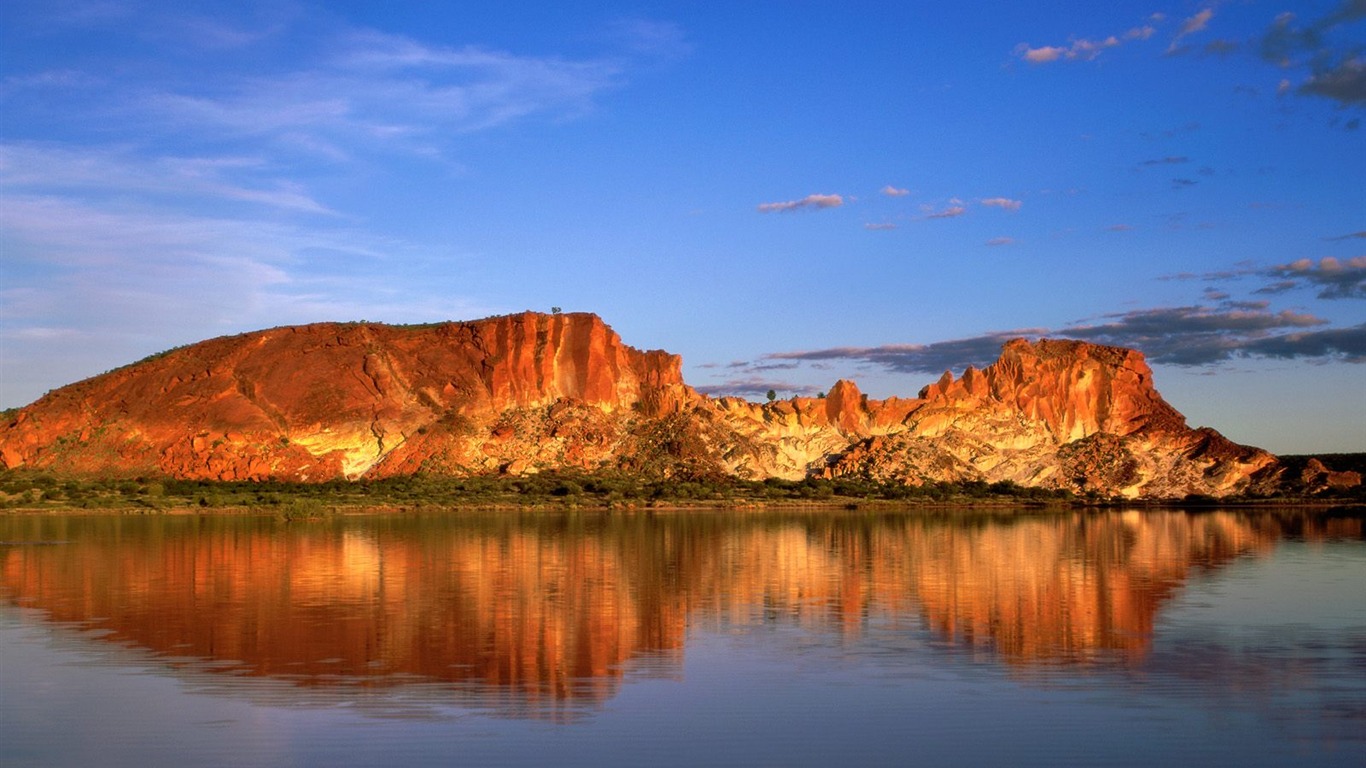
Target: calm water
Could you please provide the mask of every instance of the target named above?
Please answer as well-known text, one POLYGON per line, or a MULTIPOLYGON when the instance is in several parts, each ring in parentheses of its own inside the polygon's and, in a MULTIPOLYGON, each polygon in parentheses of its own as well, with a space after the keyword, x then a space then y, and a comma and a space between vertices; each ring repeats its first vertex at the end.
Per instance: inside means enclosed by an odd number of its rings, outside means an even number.
POLYGON ((1265 514, 1136 512, 1008 518, 845 513, 737 515, 718 512, 658 517, 432 515, 346 518, 304 523, 245 517, 0 517, 0 763, 6 766, 669 765, 1366 765, 1366 541, 1361 520, 1265 514))

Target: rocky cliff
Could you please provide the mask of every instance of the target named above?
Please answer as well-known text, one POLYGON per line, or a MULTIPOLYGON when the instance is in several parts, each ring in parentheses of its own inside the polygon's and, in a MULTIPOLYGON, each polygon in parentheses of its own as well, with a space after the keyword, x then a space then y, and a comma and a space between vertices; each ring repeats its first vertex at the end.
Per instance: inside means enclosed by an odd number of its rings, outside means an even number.
POLYGON ((1277 460, 1265 451, 1234 444, 1210 429, 1193 429, 1154 389, 1151 370, 1137 351, 1070 341, 1010 341, 994 364, 955 379, 950 372, 912 398, 867 399, 852 382, 840 381, 824 396, 761 404, 699 395, 683 383, 678 356, 630 348, 594 314, 524 314, 426 326, 323 324, 275 329, 197 343, 55 391, 22 410, 0 432, 0 464, 75 475, 156 475, 225 480, 360 478, 424 472, 448 474, 523 473, 547 469, 620 469, 648 474, 726 474, 749 478, 860 477, 907 483, 976 480, 1136 497, 1242 493, 1274 480, 1277 460))

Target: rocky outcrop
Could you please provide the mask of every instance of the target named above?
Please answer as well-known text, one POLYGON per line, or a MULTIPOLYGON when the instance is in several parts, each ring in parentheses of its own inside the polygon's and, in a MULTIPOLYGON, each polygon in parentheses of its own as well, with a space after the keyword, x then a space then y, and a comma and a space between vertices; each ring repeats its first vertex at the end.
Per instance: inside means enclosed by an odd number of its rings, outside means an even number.
POLYGON ((1277 460, 1265 451, 1238 445, 1209 429, 1193 429, 1154 389, 1151 370, 1137 351, 1073 341, 1010 341, 995 364, 955 377, 948 372, 913 398, 867 399, 851 381, 838 381, 825 396, 760 404, 699 395, 683 383, 678 356, 628 347, 596 315, 526 313, 469 322, 411 326, 328 324, 281 328, 202 342, 60 389, 21 410, 0 433, 0 464, 77 475, 154 475, 227 480, 291 479, 307 481, 409 474, 519 474, 548 469, 618 469, 650 475, 703 474, 751 478, 862 477, 905 483, 975 480, 1133 497, 1218 496, 1255 490, 1276 479, 1277 460))
POLYGON ((1221 496, 1270 486, 1276 478, 1276 459, 1267 452, 1235 444, 1210 429, 1190 429, 1181 414, 1163 400, 1153 386, 1151 370, 1137 351, 1073 341, 1008 341, 998 361, 980 371, 970 366, 958 380, 949 371, 913 399, 867 400, 851 382, 839 382, 822 401, 802 398, 761 406, 728 399, 717 403, 726 420, 751 441, 775 447, 767 456, 739 458, 731 468, 739 475, 797 478, 810 474, 857 477, 912 484, 973 480, 1131 497, 1176 497, 1194 494, 1221 496))
POLYGON ((527 313, 472 322, 399 327, 376 324, 323 324, 275 329, 198 343, 55 391, 21 411, 0 437, 0 459, 7 467, 26 466, 84 474, 166 474, 181 477, 231 480, 277 478, 314 480, 423 470, 430 459, 438 470, 487 471, 535 449, 546 451, 569 442, 568 452, 591 456, 595 445, 610 449, 613 428, 622 413, 650 417, 671 413, 696 396, 682 382, 679 357, 658 351, 643 352, 627 346, 598 317, 587 314, 545 315, 527 313), (586 415, 575 436, 565 424, 565 410, 586 415), (563 439, 545 442, 547 428, 563 439))
POLYGON ((1360 485, 1362 480, 1361 473, 1354 471, 1334 471, 1330 469, 1318 458, 1310 458, 1300 474, 1299 481, 1306 491, 1310 493, 1320 493, 1327 490, 1354 488, 1360 485))

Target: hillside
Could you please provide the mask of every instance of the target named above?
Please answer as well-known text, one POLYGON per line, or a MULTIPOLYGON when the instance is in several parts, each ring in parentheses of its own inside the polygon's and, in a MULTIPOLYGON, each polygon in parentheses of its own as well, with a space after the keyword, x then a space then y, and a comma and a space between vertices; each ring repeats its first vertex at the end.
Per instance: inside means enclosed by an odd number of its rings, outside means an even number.
POLYGON ((1281 470, 1275 456, 1231 442, 1210 428, 1193 429, 1156 391, 1148 365, 1137 351, 1073 341, 1010 341, 993 365, 939 378, 912 397, 869 400, 852 381, 838 381, 824 397, 762 403, 700 395, 684 383, 677 355, 631 348, 595 314, 526 314, 417 326, 329 323, 273 329, 196 343, 60 389, 20 410, 0 430, 0 465, 78 477, 166 476, 186 479, 319 481, 409 475, 520 475, 546 470, 617 470, 653 477, 690 476, 762 478, 853 477, 910 484, 951 481, 1009 481, 1025 486, 1140 499, 1256 492, 1274 487, 1281 470))

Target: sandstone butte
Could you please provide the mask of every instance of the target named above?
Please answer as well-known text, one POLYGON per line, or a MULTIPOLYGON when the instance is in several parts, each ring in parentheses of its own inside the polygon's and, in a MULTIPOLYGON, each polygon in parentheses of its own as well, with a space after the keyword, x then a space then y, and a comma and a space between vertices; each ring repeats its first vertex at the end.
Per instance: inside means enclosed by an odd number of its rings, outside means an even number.
POLYGON ((414 474, 523 474, 546 470, 620 470, 648 476, 729 476, 754 479, 850 476, 905 483, 976 480, 1133 498, 1159 498, 1260 492, 1275 488, 1283 471, 1271 453, 1232 442, 1210 428, 1195 429, 1155 391, 1150 368, 1138 351, 1066 340, 1009 341, 994 364, 955 376, 948 372, 913 398, 867 399, 852 382, 840 380, 824 395, 764 403, 703 396, 684 383, 677 355, 633 349, 595 314, 525 314, 408 327, 366 323, 327 323, 272 329, 195 343, 53 391, 14 414, 0 430, 0 465, 84 477, 168 476, 187 479, 324 481, 414 474))

